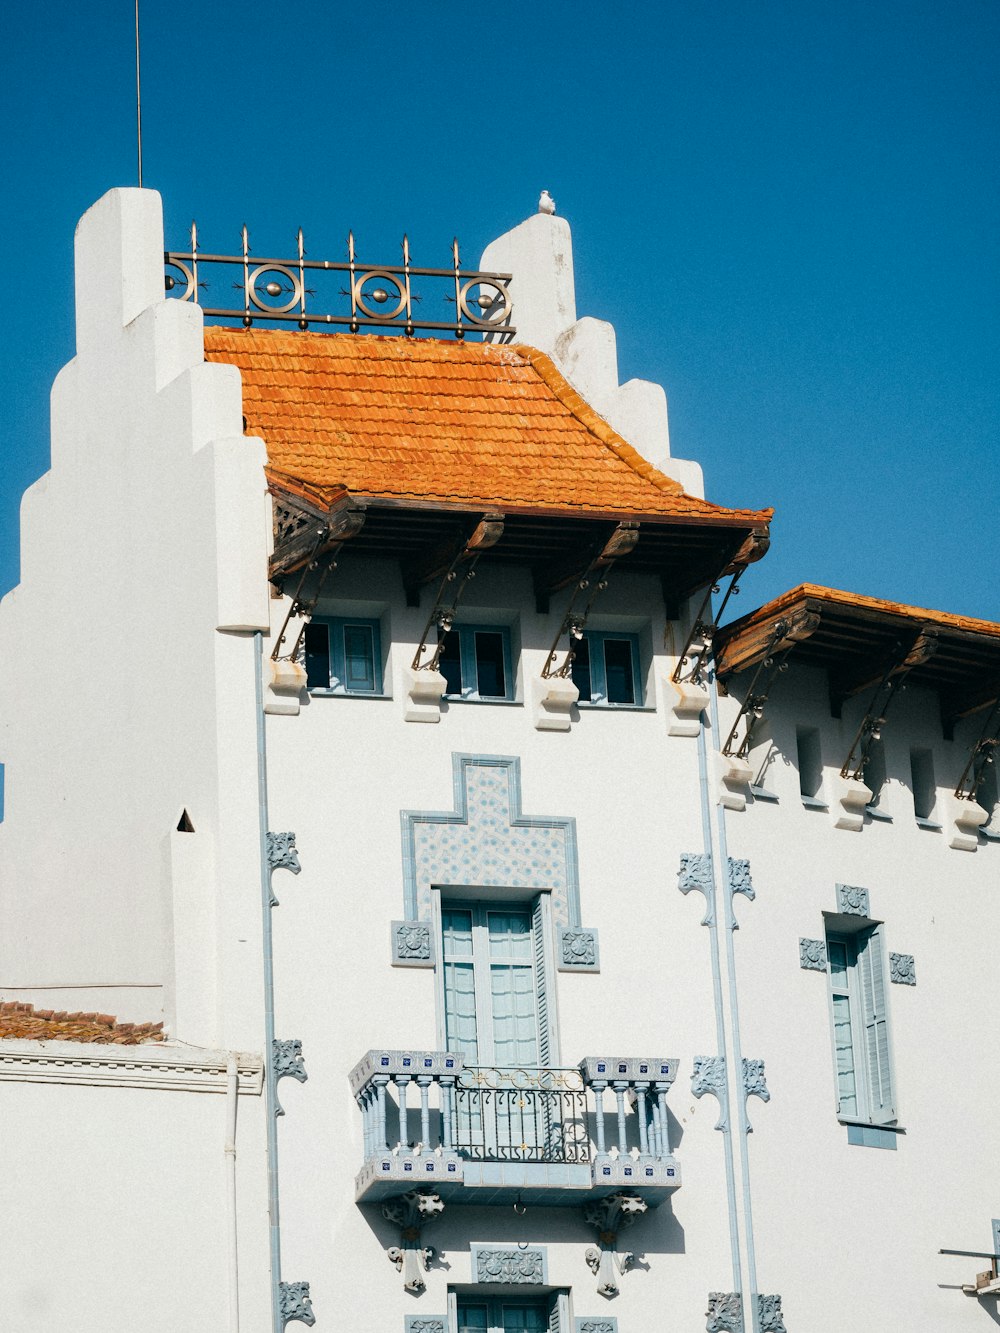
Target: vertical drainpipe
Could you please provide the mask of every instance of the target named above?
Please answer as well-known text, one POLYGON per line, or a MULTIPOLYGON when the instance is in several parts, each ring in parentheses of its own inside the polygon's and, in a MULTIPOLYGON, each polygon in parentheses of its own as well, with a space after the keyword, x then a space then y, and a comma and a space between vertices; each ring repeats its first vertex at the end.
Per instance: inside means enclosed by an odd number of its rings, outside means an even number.
MULTIPOLYGON (((712 871, 712 891, 713 901, 709 924, 711 957, 718 1054, 726 1058, 727 1050, 718 933, 719 910, 718 901, 718 879, 713 844, 707 750, 704 720, 698 731, 698 751, 703 841, 712 871)), ((732 1128, 734 1108, 730 1107, 724 1117, 723 1135, 733 1281, 733 1291, 740 1291, 742 1283, 732 1128)))
POLYGON ((263 635, 257 630, 254 634, 255 656, 255 685, 261 893, 262 919, 265 1040, 264 1054, 266 1134, 272 1325, 273 1333, 284 1333, 279 1305, 280 1261, 280 1227, 279 1206, 276 1079, 274 1070, 273 1051, 275 1034, 270 872, 267 850, 268 814, 263 681, 263 635))
MULTIPOLYGON (((723 894, 725 913, 726 957, 727 962, 732 1062, 730 1085, 737 1093, 734 1114, 739 1126, 742 1194, 749 1285, 750 1323, 753 1333, 759 1333, 760 1321, 757 1297, 758 1291, 752 1212, 749 1160, 748 1126, 745 1103, 738 995, 736 976, 734 933, 736 926, 726 832, 726 808, 719 803, 717 811, 717 823, 720 866, 724 885, 723 894)), ((717 737, 721 735, 719 727, 717 688, 713 672, 710 684, 712 730, 717 737)))
POLYGON ((226 1172, 229 1310, 228 1333, 239 1333, 238 1236, 238 1226, 236 1200, 236 1147, 238 1080, 238 1066, 235 1052, 229 1052, 227 1059, 226 1098, 226 1135, 224 1148, 226 1172))

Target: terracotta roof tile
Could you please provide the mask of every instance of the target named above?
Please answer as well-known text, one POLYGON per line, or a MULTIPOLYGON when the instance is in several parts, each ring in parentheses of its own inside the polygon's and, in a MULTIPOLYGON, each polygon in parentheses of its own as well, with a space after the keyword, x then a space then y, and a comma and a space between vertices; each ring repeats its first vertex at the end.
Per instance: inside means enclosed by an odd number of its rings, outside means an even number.
POLYGON ((773 511, 729 510, 685 494, 680 484, 654 468, 589 407, 545 356, 529 347, 276 330, 206 328, 206 359, 234 364, 241 370, 247 431, 265 439, 272 481, 300 483, 321 499, 345 488, 360 496, 491 507, 587 511, 763 524, 773 511))
POLYGON ((790 590, 733 623, 733 627, 756 623, 780 614, 789 607, 807 598, 818 600, 836 606, 865 610, 903 617, 927 624, 1000 638, 1000 624, 983 620, 925 608, 916 607, 887 600, 806 583, 790 590))
POLYGON ((113 1016, 104 1014, 37 1009, 31 1004, 16 1002, 0 1002, 0 1038, 13 1038, 37 1040, 61 1040, 91 1043, 134 1045, 163 1040, 163 1023, 145 1024, 118 1023, 113 1016))

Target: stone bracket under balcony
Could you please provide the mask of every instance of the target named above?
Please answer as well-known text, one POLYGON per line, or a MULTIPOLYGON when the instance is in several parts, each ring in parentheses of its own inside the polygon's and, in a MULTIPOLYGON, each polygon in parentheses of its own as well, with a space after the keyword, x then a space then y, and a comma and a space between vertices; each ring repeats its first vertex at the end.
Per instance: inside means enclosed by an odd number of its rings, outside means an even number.
POLYGON ((458 1053, 377 1050, 369 1051, 350 1074, 351 1087, 363 1115, 365 1160, 356 1178, 357 1202, 374 1202, 415 1189, 432 1190, 449 1203, 574 1205, 627 1189, 655 1208, 681 1184, 680 1167, 670 1148, 666 1095, 677 1073, 677 1060, 625 1057, 589 1057, 576 1067, 557 1069, 469 1067, 458 1053))

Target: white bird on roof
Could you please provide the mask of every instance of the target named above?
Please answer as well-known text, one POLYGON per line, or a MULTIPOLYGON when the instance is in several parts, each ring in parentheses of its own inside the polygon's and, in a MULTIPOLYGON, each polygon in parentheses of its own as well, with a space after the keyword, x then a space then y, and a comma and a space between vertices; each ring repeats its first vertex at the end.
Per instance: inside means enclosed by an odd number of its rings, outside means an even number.
POLYGON ((538 212, 550 215, 554 214, 556 210, 555 202, 548 191, 543 188, 538 203, 538 212))

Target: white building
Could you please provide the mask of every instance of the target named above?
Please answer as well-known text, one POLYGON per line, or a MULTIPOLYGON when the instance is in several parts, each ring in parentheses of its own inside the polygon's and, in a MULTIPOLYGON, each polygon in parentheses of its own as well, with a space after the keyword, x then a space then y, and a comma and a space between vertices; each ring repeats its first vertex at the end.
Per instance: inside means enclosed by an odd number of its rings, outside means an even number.
POLYGON ((52 468, 24 497, 21 583, 0 606, 0 750, 8 795, 0 839, 0 1101, 3 1129, 0 1294, 4 1333, 279 1332, 288 1323, 364 1333, 790 1331, 987 1329, 994 1320, 1000 1199, 992 1141, 997 1095, 992 947, 998 924, 992 750, 1000 689, 1000 627, 805 585, 713 635, 707 593, 766 552, 770 511, 724 510, 702 499, 697 465, 670 457, 663 390, 618 379, 611 326, 576 316, 569 228, 541 212, 490 246, 475 276, 342 266, 356 328, 329 332, 307 301, 305 261, 245 270, 247 327, 207 328, 189 294, 211 261, 175 255, 166 297, 159 197, 121 189, 94 205, 77 229, 77 353, 52 390, 52 468), (451 281, 459 337, 406 338, 413 288, 451 281))

